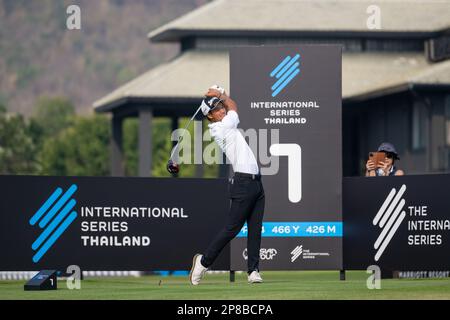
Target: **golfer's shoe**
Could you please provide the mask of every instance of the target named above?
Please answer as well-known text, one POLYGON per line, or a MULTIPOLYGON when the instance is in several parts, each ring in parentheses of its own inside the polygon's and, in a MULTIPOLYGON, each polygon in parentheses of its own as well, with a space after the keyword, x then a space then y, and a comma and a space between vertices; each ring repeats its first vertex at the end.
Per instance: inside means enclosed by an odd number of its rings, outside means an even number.
POLYGON ((198 254, 196 254, 193 259, 193 264, 190 273, 190 281, 192 285, 198 285, 201 280, 208 269, 201 264, 201 260, 203 256, 204 255, 198 254))
POLYGON ((261 276, 258 271, 254 271, 249 274, 251 275, 248 275, 248 283, 252 284, 253 283, 262 283, 263 281, 263 280, 261 276))

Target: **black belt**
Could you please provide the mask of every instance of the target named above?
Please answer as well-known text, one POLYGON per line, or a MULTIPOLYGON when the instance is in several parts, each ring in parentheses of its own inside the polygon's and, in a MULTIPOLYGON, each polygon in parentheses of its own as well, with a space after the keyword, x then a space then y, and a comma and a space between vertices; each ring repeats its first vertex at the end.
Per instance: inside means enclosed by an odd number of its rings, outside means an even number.
POLYGON ((261 180, 261 174, 252 174, 237 172, 235 172, 234 175, 235 178, 242 178, 254 180, 261 180))

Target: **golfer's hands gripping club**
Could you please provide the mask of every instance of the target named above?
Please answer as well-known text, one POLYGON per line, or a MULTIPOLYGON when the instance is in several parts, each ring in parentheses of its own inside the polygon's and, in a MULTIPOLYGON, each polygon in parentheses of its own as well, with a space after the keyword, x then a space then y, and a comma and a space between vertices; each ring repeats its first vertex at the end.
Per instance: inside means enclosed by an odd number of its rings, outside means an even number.
POLYGON ((220 99, 228 112, 230 110, 237 111, 237 106, 234 100, 231 99, 226 93, 224 89, 216 85, 212 85, 205 94, 206 97, 216 97, 220 99))
POLYGON ((222 100, 226 97, 225 91, 222 92, 216 89, 210 88, 209 88, 207 92, 205 94, 206 97, 216 97, 222 100))
POLYGON ((224 88, 221 87, 217 85, 212 85, 208 90, 205 95, 207 97, 216 97, 220 99, 222 99, 226 96, 224 88))

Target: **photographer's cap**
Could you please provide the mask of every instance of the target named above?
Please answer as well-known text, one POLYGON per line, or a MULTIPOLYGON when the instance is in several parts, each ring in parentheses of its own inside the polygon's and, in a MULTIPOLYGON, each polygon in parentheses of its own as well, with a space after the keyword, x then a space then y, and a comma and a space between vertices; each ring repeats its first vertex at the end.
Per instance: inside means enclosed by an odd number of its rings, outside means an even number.
POLYGON ((385 151, 383 152, 388 152, 394 154, 396 159, 399 160, 401 159, 398 156, 398 154, 393 144, 392 144, 388 142, 384 142, 379 146, 378 151, 378 152, 385 151))

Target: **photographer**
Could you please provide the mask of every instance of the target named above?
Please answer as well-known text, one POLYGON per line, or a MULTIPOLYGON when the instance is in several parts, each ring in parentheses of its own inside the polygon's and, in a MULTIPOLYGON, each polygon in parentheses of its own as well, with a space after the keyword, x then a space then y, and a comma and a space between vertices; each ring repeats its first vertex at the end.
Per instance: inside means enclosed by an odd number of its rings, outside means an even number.
POLYGON ((373 160, 369 159, 366 164, 366 170, 365 177, 380 176, 401 176, 405 174, 403 170, 398 169, 395 165, 395 161, 400 159, 395 149, 394 145, 388 142, 384 142, 378 148, 377 152, 381 152, 385 153, 384 161, 379 162, 377 167, 373 160))

